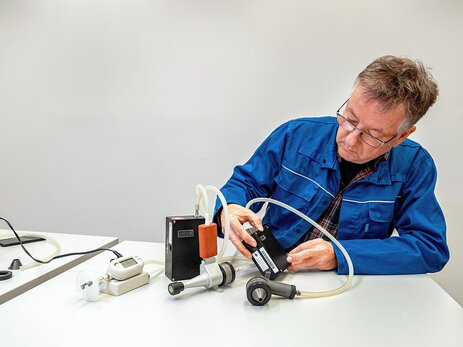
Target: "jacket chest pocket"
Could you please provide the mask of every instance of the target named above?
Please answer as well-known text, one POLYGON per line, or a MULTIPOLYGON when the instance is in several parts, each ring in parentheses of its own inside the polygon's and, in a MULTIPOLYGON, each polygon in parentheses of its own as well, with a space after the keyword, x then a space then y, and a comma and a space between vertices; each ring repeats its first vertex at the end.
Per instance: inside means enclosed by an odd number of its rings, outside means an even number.
MULTIPOLYGON (((271 197, 293 207, 304 214, 308 214, 316 204, 318 199, 319 187, 311 181, 286 170, 282 169, 279 175, 275 178, 276 188, 271 197)), ((267 211, 266 216, 271 225, 284 225, 287 227, 292 227, 301 222, 305 222, 300 217, 289 211, 281 207, 271 204, 270 204, 267 211)))
POLYGON ((393 219, 394 213, 394 204, 391 200, 391 202, 370 202, 367 204, 368 212, 368 219, 363 227, 363 238, 372 238, 383 239, 389 236, 389 226, 393 219))

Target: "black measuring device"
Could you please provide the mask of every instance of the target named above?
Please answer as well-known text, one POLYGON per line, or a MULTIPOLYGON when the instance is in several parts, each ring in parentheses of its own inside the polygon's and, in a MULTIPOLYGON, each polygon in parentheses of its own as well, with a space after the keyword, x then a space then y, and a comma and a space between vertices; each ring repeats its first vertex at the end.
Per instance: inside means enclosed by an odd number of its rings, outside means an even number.
POLYGON ((287 255, 275 238, 270 229, 265 225, 263 231, 258 231, 254 228, 250 228, 246 229, 250 236, 254 238, 257 243, 256 247, 253 247, 243 241, 244 246, 251 252, 253 261, 261 273, 264 277, 273 280, 281 273, 285 271, 290 264, 286 261, 287 255))

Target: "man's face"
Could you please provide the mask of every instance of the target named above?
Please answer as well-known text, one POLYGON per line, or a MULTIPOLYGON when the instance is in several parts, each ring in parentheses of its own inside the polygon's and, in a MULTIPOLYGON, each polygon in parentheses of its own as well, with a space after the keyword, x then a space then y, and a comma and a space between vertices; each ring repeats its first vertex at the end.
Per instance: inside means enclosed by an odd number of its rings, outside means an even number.
POLYGON ((401 134, 397 134, 398 130, 404 119, 404 113, 401 107, 397 107, 387 111, 383 111, 379 102, 368 99, 363 93, 361 87, 357 87, 353 92, 347 104, 340 112, 343 116, 349 120, 358 128, 365 131, 379 139, 386 141, 397 135, 393 140, 376 149, 362 141, 360 137, 361 132, 354 130, 350 132, 339 126, 336 138, 339 154, 344 160, 359 164, 365 163, 380 156, 401 143, 415 130, 414 126, 407 130, 401 134))

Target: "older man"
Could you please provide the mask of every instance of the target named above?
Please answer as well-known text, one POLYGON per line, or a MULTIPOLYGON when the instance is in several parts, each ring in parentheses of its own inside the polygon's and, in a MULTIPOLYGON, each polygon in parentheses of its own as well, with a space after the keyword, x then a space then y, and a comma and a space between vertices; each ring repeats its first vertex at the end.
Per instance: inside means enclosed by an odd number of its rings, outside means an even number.
MULTIPOLYGON (((446 224, 434 192, 437 175, 436 168, 430 155, 421 145, 407 138, 415 131, 417 122, 436 101, 438 88, 431 75, 421 62, 393 56, 384 56, 375 60, 358 75, 351 96, 336 112, 336 117, 302 118, 290 121, 277 128, 259 147, 246 164, 236 167, 232 176, 221 190, 227 200, 231 224, 230 240, 243 255, 250 258, 250 254, 242 244, 242 240, 254 246, 256 241, 244 230, 242 223, 249 222, 261 230, 263 222, 254 212, 242 206, 255 197, 271 197, 290 205, 315 220, 340 241, 352 258, 355 272, 359 274, 402 274, 435 272, 441 270, 448 260, 449 252, 446 243, 446 224), (395 228, 399 236, 391 236, 395 228)), ((269 205, 263 223, 270 227, 281 246, 288 251, 289 269, 314 268, 322 270, 336 269, 341 275, 348 272, 345 258, 335 245, 324 238, 322 233, 297 216, 275 205, 269 205)), ((218 204, 216 217, 223 225, 224 217, 218 204)))

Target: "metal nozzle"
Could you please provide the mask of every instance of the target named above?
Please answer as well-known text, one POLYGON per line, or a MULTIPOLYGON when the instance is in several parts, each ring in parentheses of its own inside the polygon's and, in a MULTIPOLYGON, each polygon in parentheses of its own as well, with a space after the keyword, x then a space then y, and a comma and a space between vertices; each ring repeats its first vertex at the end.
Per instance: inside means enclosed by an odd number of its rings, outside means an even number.
POLYGON ((264 289, 260 288, 257 288, 253 290, 251 296, 252 294, 252 297, 255 301, 260 303, 264 301, 267 297, 267 293, 264 289))

